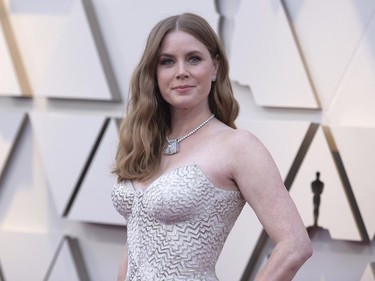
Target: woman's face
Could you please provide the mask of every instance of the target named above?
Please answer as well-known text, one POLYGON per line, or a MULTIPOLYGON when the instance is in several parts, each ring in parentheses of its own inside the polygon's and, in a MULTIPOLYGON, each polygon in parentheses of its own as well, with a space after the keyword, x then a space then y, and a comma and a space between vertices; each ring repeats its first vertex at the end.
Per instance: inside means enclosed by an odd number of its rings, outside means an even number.
POLYGON ((216 76, 218 65, 218 61, 212 58, 208 50, 205 45, 187 32, 179 31, 174 31, 169 33, 165 36, 161 45, 160 56, 158 60, 157 73, 157 81, 162 97, 170 104, 172 109, 191 109, 197 107, 208 108, 208 97, 211 87, 213 76, 216 76))

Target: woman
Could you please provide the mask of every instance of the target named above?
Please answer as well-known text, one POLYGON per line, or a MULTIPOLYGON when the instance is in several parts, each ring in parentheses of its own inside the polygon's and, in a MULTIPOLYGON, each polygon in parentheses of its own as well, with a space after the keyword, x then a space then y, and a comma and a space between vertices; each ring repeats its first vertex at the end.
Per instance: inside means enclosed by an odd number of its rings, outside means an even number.
POLYGON ((128 233, 124 259, 120 268, 119 280, 218 280, 215 274, 215 265, 226 238, 246 201, 253 208, 264 228, 276 246, 268 262, 258 275, 256 280, 291 280, 297 271, 312 253, 310 241, 296 208, 284 186, 278 171, 269 153, 256 137, 247 131, 236 129, 234 121, 238 113, 238 104, 234 98, 228 74, 228 63, 222 46, 216 34, 205 20, 195 14, 183 14, 163 19, 152 29, 140 62, 134 72, 131 84, 131 96, 126 117, 120 127, 120 139, 114 172, 119 179, 112 192, 113 202, 116 208, 127 220, 128 233))

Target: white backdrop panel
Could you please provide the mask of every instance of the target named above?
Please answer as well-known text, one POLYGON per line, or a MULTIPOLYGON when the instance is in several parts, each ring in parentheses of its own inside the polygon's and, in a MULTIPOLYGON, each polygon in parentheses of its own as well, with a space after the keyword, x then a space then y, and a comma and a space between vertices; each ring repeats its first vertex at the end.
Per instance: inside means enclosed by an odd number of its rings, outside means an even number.
POLYGON ((236 18, 232 46, 233 52, 231 55, 231 75, 232 79, 246 85, 250 86, 256 102, 260 106, 286 107, 317 108, 318 106, 316 101, 291 31, 289 27, 287 18, 282 5, 279 1, 266 1, 242 0, 236 18))
POLYGON ((109 124, 92 161, 75 200, 68 216, 70 219, 88 222, 97 223, 122 225, 126 224, 124 218, 118 214, 112 204, 111 197, 111 191, 116 179, 111 173, 111 170, 114 164, 115 155, 118 141, 118 128, 116 122, 112 119, 109 124))
POLYGON ((344 76, 334 100, 327 113, 327 117, 330 125, 341 126, 352 126, 365 127, 363 126, 375 127, 375 40, 375 11, 374 13, 371 22, 362 40, 360 45, 349 66, 344 76))
POLYGON ((0 257, 5 280, 43 280, 47 272, 60 241, 62 235, 39 233, 18 232, 6 231, 0 231, 0 257))
POLYGON ((109 89, 96 47, 81 0, 54 1, 36 0, 13 0, 9 10, 9 14, 26 68, 35 95, 40 96, 59 98, 84 99, 107 100, 113 100, 109 89))
POLYGON ((57 212, 61 215, 64 211, 86 163, 104 122, 104 118, 96 115, 70 115, 46 113, 35 113, 31 113, 31 120, 35 137, 37 143, 52 195, 57 208, 57 212))
MULTIPOLYGON (((85 259, 88 263, 89 271, 93 281, 98 281, 110 279, 115 280, 119 262, 123 254, 125 239, 125 230, 107 226, 79 223, 61 218, 57 213, 51 191, 48 187, 46 175, 37 145, 33 138, 35 134, 32 130, 31 125, 27 122, 17 146, 12 155, 11 160, 8 164, 7 173, 3 175, 0 188, 0 236, 3 232, 16 233, 23 233, 30 236, 36 233, 70 235, 79 238, 82 243, 85 259)), ((27 252, 37 264, 35 269, 39 272, 34 279, 27 278, 23 275, 19 278, 5 280, 42 280, 46 272, 39 271, 39 266, 45 266, 43 257, 40 261, 36 258, 41 252, 38 242, 35 248, 23 247, 22 243, 15 242, 16 246, 0 249, 0 258, 3 271, 8 272, 20 271, 19 262, 7 263, 3 262, 2 256, 12 256, 16 254, 27 252)), ((28 267, 21 267, 26 269, 16 274, 28 274, 28 267)), ((52 255, 48 258, 52 264, 52 255)), ((0 243, 4 240, 0 237, 0 243)))
POLYGON ((359 128, 335 127, 331 129, 347 173, 360 211, 370 238, 370 239, 374 238, 375 232, 375 222, 374 218, 375 210, 375 206, 374 202, 375 196, 375 187, 374 189, 375 179, 374 169, 375 167, 375 150, 374 146, 375 142, 375 128, 359 128))
POLYGON ((73 255, 66 240, 64 240, 61 248, 57 254, 56 260, 55 260, 48 279, 44 281, 67 281, 65 280, 74 281, 81 281, 78 274, 77 269, 74 264, 73 255))
POLYGON ((8 164, 7 173, 3 175, 1 183, 0 210, 0 220, 1 230, 8 230, 20 232, 47 232, 55 229, 56 226, 62 223, 58 219, 53 202, 50 197, 50 193, 46 187, 46 178, 41 168, 41 159, 38 153, 35 153, 36 146, 33 140, 33 135, 29 121, 28 121, 23 129, 16 147, 8 164))
POLYGON ((111 228, 96 225, 95 231, 92 231, 93 229, 88 230, 79 240, 80 249, 82 250, 83 258, 88 270, 88 274, 90 278, 90 281, 117 280, 116 278, 121 260, 123 259, 126 239, 126 231, 125 227, 118 229, 116 236, 121 238, 114 239, 113 234, 111 237, 111 228), (101 231, 105 231, 102 235, 98 236, 101 231), (97 228, 101 227, 99 232, 97 228))
POLYGON ((285 0, 294 27, 310 72, 322 106, 324 109, 328 107, 347 68, 351 61, 353 55, 357 48, 372 15, 375 10, 375 1, 371 0, 332 0, 328 1, 322 0, 285 0))
POLYGON ((0 80, 0 95, 13 96, 21 96, 22 92, 20 87, 15 69, 6 40, 0 21, 0 80))

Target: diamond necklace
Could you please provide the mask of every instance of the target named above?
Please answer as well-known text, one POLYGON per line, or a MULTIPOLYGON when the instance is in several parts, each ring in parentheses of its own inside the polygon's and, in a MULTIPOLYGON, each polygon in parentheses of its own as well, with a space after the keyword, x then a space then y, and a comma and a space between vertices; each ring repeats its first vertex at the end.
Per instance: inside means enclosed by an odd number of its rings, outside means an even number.
POLYGON ((189 137, 200 129, 205 125, 212 119, 213 119, 215 115, 213 113, 208 119, 203 122, 198 126, 190 132, 180 138, 176 139, 171 139, 170 141, 168 137, 166 137, 168 144, 164 152, 165 155, 171 155, 175 154, 179 152, 179 143, 189 137))

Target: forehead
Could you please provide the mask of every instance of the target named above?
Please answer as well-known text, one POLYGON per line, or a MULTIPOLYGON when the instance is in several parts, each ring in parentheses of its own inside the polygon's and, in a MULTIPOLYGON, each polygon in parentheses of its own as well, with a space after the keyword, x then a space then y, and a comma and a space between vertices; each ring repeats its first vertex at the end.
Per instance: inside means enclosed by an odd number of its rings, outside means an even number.
POLYGON ((190 51, 195 50, 208 53, 208 50, 206 46, 194 36, 187 32, 178 30, 179 31, 172 31, 166 34, 162 42, 161 47, 161 51, 162 53, 166 52, 170 52, 178 50, 183 51, 181 50, 185 50, 190 51))

